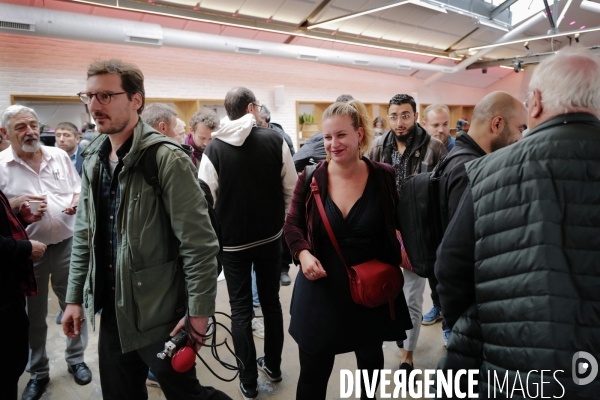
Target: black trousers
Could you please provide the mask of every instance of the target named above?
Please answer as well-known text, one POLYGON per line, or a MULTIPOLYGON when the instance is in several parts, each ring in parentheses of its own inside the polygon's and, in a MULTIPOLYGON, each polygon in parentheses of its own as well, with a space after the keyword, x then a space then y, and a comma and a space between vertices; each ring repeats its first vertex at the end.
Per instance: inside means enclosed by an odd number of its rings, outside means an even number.
POLYGON ((282 245, 281 266, 281 272, 289 272, 290 266, 292 262, 292 257, 288 246, 285 240, 285 238, 282 234, 281 241, 282 239, 282 245))
MULTIPOLYGON (((438 281, 435 276, 431 276, 428 278, 428 282, 431 290, 431 295, 432 301, 434 306, 439 307, 441 310, 441 305, 438 293, 437 292, 437 286, 439 282, 438 281)), ((442 328, 444 331, 447 327, 445 320, 442 320, 442 328)), ((443 309, 442 312, 443 314, 443 309)))
MULTIPOLYGON (((333 367, 335 359, 335 354, 315 355, 310 355, 299 348, 300 365, 301 369, 297 387, 296 400, 318 400, 326 398, 327 386, 333 367)), ((383 370, 384 362, 384 356, 382 346, 383 342, 378 345, 366 348, 355 351, 357 362, 357 368, 360 370, 368 370, 370 378, 372 378, 374 369, 383 370)), ((361 399, 367 399, 364 382, 361 378, 361 399)), ((376 384, 377 389, 379 377, 376 384)))
POLYGON ((172 400, 226 400, 231 398, 226 394, 212 387, 203 387, 197 379, 195 366, 185 373, 176 372, 171 365, 171 358, 159 359, 156 354, 164 349, 164 344, 167 339, 134 351, 122 354, 114 304, 114 299, 112 305, 108 304, 103 307, 101 319, 98 349, 100 378, 103 398, 105 400, 148 400, 147 388, 145 384, 149 367, 156 377, 166 398, 172 400))
POLYGON ((4 321, 5 326, 0 331, 0 343, 2 343, 2 354, 0 358, 0 389, 2 392, 2 398, 9 400, 17 400, 18 396, 18 382, 19 378, 23 373, 28 362, 29 348, 29 321, 25 309, 25 298, 23 294, 2 299, 0 303, 0 320, 4 321))
POLYGON ((264 317, 265 332, 264 345, 265 364, 272 372, 276 373, 280 371, 284 335, 282 310, 279 296, 281 265, 281 243, 279 239, 266 244, 241 251, 223 253, 223 265, 230 301, 232 317, 232 332, 236 354, 244 364, 244 369, 240 375, 240 381, 245 385, 256 386, 258 375, 256 360, 257 355, 252 332, 251 321, 253 317, 253 308, 251 282, 251 269, 254 264, 259 299, 264 317))

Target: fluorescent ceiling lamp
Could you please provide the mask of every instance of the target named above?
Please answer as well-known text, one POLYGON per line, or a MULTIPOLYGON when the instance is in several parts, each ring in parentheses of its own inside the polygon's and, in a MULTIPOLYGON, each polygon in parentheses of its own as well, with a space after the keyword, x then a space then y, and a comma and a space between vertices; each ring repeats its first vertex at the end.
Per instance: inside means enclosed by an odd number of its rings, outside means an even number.
POLYGON ((336 22, 340 22, 346 20, 358 17, 364 15, 369 14, 409 3, 411 1, 407 0, 406 1, 402 1, 390 4, 359 12, 331 19, 321 22, 307 26, 308 29, 312 29, 328 24, 336 22))
POLYGON ((257 27, 251 27, 246 25, 227 22, 217 22, 207 19, 191 17, 152 11, 142 10, 142 11, 132 8, 99 4, 91 0, 71 0, 75 2, 96 6, 131 11, 140 13, 144 13, 182 19, 227 26, 237 27, 247 29, 274 33, 301 37, 318 40, 364 47, 379 49, 401 53, 405 53, 445 59, 460 60, 461 58, 428 53, 424 51, 401 49, 396 49, 389 47, 354 42, 337 38, 331 38, 317 37, 310 35, 297 32, 291 33, 287 31, 257 27))
POLYGON ((561 12, 559 17, 556 22, 557 29, 563 19, 566 12, 570 6, 572 2, 572 0, 568 0, 565 6, 561 12))
POLYGON ((467 50, 471 51, 474 50, 478 50, 488 48, 492 48, 507 45, 534 41, 539 40, 547 39, 556 37, 572 35, 579 33, 585 33, 589 32, 600 31, 600 27, 593 27, 595 28, 590 28, 579 30, 553 34, 531 37, 504 42, 496 43, 491 44, 482 46, 472 47, 467 50))

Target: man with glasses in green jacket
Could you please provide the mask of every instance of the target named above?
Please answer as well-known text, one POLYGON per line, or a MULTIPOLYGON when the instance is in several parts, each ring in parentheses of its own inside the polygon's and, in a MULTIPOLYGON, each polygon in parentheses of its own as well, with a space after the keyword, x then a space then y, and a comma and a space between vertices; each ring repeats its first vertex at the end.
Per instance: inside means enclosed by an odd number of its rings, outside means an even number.
MULTIPOLYGON (((87 104, 101 134, 85 151, 81 194, 75 227, 66 308, 62 321, 64 333, 69 337, 78 337, 83 314, 80 304, 85 302, 94 325, 94 314, 102 309, 98 350, 101 385, 104 399, 147 399, 146 379, 149 366, 156 376, 167 399, 229 399, 226 395, 214 388, 201 386, 196 377, 195 367, 182 374, 172 369, 169 357, 164 360, 156 358, 167 340, 183 328, 186 314, 192 327, 200 334, 206 333, 208 317, 214 314, 217 272, 216 256, 219 246, 208 215, 206 201, 195 176, 196 171, 187 154, 177 142, 164 136, 142 122, 139 117, 144 107, 145 96, 142 73, 135 65, 115 60, 95 62, 88 68, 87 91, 78 95, 87 104), (161 196, 156 195, 152 186, 145 182, 143 171, 137 168, 140 158, 149 147, 159 143, 156 158, 161 196)), ((202 336, 190 331, 197 343, 196 351, 203 341, 202 336)))

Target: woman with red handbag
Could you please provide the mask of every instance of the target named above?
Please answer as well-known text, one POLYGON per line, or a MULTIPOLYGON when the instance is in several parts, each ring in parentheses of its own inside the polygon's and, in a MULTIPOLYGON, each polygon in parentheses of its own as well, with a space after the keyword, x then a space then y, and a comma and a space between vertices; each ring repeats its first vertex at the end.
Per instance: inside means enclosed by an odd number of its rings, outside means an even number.
MULTIPOLYGON (((332 371, 336 354, 355 352, 357 360, 357 369, 368 370, 371 378, 374 370, 384 368, 382 341, 397 341, 406 337, 405 330, 413 328, 404 297, 400 295, 403 275, 399 272, 400 252, 394 224, 395 207, 398 200, 393 170, 390 166, 368 160, 363 155, 368 149, 373 137, 372 123, 365 107, 361 102, 354 100, 347 103, 335 103, 326 110, 323 116, 323 130, 327 160, 314 167, 307 167, 298 180, 284 229, 286 240, 295 259, 299 261, 301 270, 296 280, 291 305, 291 319, 289 331, 298 344, 301 369, 296 399, 325 399, 328 381, 332 371)), ((361 383, 361 398, 367 398, 363 381, 361 383)))

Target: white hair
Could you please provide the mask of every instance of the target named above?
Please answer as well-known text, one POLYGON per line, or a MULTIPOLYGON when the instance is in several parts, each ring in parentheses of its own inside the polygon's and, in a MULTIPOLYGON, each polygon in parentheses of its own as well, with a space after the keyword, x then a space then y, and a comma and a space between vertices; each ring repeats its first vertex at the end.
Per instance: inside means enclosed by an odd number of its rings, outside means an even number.
POLYGON ((542 96, 543 107, 550 112, 561 114, 571 112, 576 108, 587 108, 600 111, 600 60, 588 50, 580 46, 572 46, 559 52, 541 62, 534 70, 529 86, 530 92, 537 88, 542 96))
POLYGON ((33 115, 39 123, 39 118, 35 111, 28 107, 21 105, 11 105, 3 112, 0 120, 1 122, 0 126, 4 128, 8 134, 10 133, 9 128, 9 121, 14 117, 19 114, 24 113, 29 113, 33 115))

